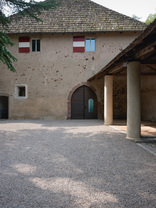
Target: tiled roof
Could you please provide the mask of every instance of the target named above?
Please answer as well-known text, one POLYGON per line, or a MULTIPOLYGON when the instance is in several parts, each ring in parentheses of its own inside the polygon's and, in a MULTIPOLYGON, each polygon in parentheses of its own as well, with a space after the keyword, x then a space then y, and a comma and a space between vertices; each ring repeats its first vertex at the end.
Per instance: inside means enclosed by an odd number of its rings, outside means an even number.
POLYGON ((68 33, 75 32, 95 32, 118 31, 142 31, 147 27, 143 23, 134 19, 116 12, 93 2, 89 0, 58 0, 61 4, 54 9, 50 9, 49 11, 44 11, 39 16, 44 22, 39 22, 32 18, 26 17, 19 18, 15 15, 11 16, 12 22, 9 26, 9 31, 6 33, 63 33, 70 32, 68 33))

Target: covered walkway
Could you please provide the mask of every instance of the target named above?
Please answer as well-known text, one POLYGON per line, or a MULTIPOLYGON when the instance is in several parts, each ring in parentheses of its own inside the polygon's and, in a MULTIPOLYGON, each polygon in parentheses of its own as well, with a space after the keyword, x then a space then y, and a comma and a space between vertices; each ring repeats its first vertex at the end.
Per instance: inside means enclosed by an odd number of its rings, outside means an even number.
MULTIPOLYGON (((141 121, 141 136, 146 137, 156 138, 156 123, 154 122, 141 121)), ((127 121, 125 120, 114 120, 112 126, 120 130, 125 132, 126 134, 127 130, 127 121)))
MULTIPOLYGON (((156 20, 147 27, 143 33, 126 48, 120 53, 100 71, 88 80, 89 82, 99 79, 104 78, 104 123, 107 125, 113 125, 113 97, 113 88, 118 76, 121 78, 119 86, 123 86, 122 92, 115 91, 116 95, 120 95, 117 100, 118 100, 118 105, 115 112, 120 108, 121 111, 126 111, 128 114, 123 116, 127 119, 127 127, 122 127, 126 130, 128 139, 140 140, 142 135, 152 134, 153 130, 149 130, 149 126, 148 128, 145 122, 141 124, 141 119, 147 121, 151 121, 156 122, 156 43, 155 39, 156 33, 156 20), (120 97, 127 97, 127 99, 120 99, 120 97), (125 86, 124 83, 125 78, 127 79, 125 86), (125 89, 127 90, 127 94, 125 94, 125 89), (127 109, 125 107, 127 103, 127 109)), ((123 118, 120 111, 119 119, 123 118)))

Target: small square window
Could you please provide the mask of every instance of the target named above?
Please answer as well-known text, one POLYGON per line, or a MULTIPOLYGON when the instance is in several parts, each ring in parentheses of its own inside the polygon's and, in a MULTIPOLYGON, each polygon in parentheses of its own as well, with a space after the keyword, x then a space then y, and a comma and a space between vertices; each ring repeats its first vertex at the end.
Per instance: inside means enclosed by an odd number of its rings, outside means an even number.
POLYGON ((86 38, 85 51, 95 51, 95 38, 86 38))
POLYGON ((32 52, 40 52, 40 39, 33 39, 32 42, 32 52))
POLYGON ((15 88, 15 98, 24 99, 28 98, 27 97, 27 86, 25 85, 16 85, 15 88))

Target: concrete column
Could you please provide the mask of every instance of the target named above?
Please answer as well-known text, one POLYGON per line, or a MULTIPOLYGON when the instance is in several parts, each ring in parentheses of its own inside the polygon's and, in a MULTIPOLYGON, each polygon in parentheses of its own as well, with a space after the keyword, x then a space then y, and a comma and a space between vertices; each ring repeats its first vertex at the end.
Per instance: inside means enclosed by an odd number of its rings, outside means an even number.
POLYGON ((138 62, 129 62, 127 65, 127 138, 132 139, 140 139, 141 133, 141 116, 140 97, 140 76, 140 63, 138 62))
POLYGON ((104 79, 104 123, 107 125, 109 125, 113 123, 113 76, 109 75, 106 75, 104 79))

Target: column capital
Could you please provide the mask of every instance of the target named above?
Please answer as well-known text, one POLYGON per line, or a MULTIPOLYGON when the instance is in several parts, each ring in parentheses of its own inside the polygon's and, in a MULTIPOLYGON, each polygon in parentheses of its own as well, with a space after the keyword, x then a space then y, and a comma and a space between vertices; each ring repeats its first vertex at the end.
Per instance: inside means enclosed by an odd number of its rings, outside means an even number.
POLYGON ((127 68, 132 65, 135 67, 139 66, 140 65, 140 61, 131 61, 127 62, 127 68))

